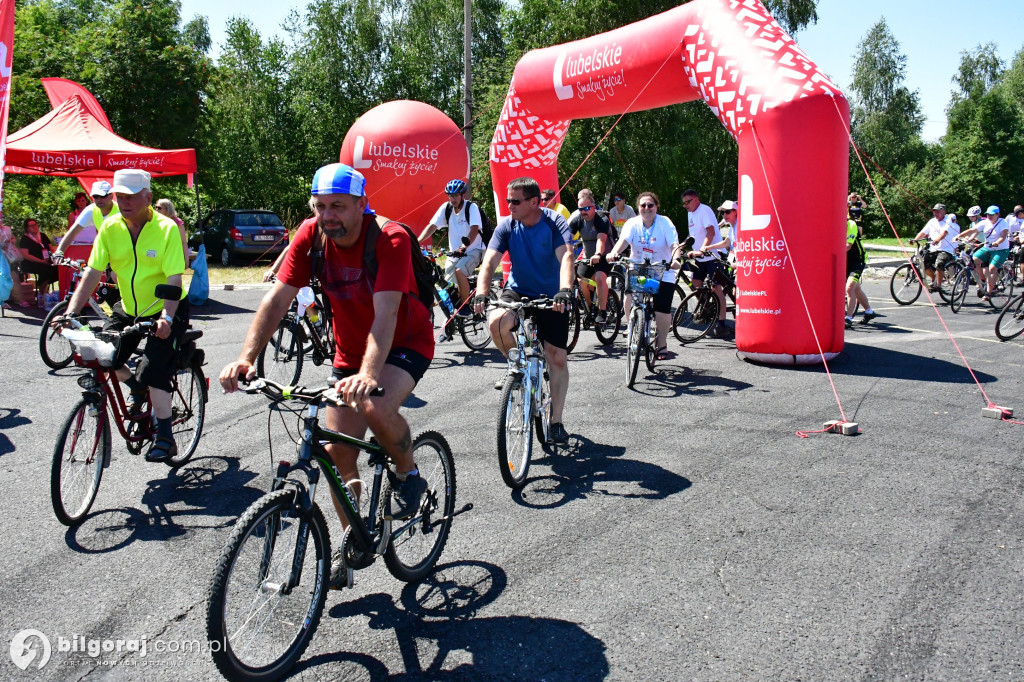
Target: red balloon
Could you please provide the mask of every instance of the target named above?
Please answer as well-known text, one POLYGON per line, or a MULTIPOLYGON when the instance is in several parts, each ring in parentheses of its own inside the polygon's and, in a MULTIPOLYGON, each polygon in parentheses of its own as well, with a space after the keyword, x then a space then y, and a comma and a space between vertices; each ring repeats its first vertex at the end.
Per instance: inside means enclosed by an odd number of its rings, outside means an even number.
POLYGON ((426 226, 441 203, 446 201, 445 184, 452 179, 468 180, 470 165, 468 148, 459 126, 441 111, 430 105, 418 101, 401 100, 384 103, 370 110, 356 121, 345 137, 340 154, 340 162, 351 165, 366 177, 369 204, 379 215, 406 223, 416 231, 426 226))

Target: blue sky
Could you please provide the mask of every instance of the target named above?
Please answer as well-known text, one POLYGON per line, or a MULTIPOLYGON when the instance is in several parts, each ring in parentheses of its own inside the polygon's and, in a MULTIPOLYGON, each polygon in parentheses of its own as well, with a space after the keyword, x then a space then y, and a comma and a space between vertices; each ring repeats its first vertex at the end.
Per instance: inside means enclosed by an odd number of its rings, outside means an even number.
MULTIPOLYGON (((972 49, 980 43, 995 42, 999 56, 1008 64, 1024 44, 1024 0, 975 0, 969 3, 959 0, 863 0, 853 3, 848 0, 818 0, 819 22, 796 34, 797 41, 809 56, 844 89, 850 85, 853 57, 858 43, 883 15, 907 59, 907 85, 919 93, 926 122, 923 135, 926 140, 936 140, 946 132, 946 110, 953 86, 951 80, 959 65, 961 51, 972 49)), ((304 7, 304 2, 259 0, 210 2, 206 0, 181 0, 183 20, 188 20, 198 13, 208 18, 216 56, 226 23, 231 16, 247 16, 264 37, 275 34, 291 9, 304 7)))

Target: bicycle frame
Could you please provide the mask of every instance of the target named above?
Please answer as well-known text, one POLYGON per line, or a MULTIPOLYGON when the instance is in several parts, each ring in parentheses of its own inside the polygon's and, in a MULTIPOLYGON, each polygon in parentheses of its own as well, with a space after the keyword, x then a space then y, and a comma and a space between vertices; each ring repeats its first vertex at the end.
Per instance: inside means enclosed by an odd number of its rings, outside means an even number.
POLYGON ((536 399, 536 393, 541 384, 546 366, 546 362, 543 351, 537 339, 537 333, 532 321, 523 307, 512 311, 516 315, 517 323, 516 337, 517 341, 517 347, 510 350, 508 360, 514 372, 521 375, 526 393, 530 402, 530 410, 524 410, 526 421, 524 428, 528 432, 531 426, 530 421, 541 414, 544 406, 536 399))
POLYGON ((383 554, 392 536, 423 520, 422 516, 414 516, 395 531, 391 530, 389 521, 383 521, 379 526, 375 511, 379 505, 383 479, 388 455, 385 449, 375 442, 367 441, 319 426, 318 417, 321 407, 318 400, 308 404, 303 421, 302 438, 298 453, 298 460, 294 465, 284 461, 279 462, 272 487, 272 492, 290 486, 295 489, 296 503, 301 510, 298 541, 288 584, 282 587, 285 594, 298 585, 308 537, 308 520, 322 470, 327 473, 327 483, 346 518, 355 548, 368 554, 383 554), (324 446, 335 443, 348 445, 370 454, 369 462, 374 468, 373 484, 370 490, 370 515, 368 524, 359 514, 356 504, 324 446), (308 486, 288 478, 294 471, 300 471, 305 475, 308 486))

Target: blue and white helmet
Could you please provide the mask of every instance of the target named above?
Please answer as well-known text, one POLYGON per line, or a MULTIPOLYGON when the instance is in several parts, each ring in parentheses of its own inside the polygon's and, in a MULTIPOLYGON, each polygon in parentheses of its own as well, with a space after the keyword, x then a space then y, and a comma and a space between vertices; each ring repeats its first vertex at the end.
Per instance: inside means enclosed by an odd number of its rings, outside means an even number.
POLYGON ((446 195, 463 194, 467 191, 467 185, 462 179, 452 179, 445 185, 445 191, 446 195))

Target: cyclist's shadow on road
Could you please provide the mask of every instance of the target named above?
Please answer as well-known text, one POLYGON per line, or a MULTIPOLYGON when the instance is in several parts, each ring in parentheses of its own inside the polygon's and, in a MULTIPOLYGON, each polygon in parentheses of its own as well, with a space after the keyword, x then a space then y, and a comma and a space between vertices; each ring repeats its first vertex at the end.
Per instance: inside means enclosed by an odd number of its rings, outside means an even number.
MULTIPOLYGON (((88 554, 106 553, 118 550, 136 541, 166 541, 189 535, 196 530, 229 528, 238 516, 265 491, 246 485, 259 475, 240 468, 237 457, 209 457, 195 458, 177 470, 154 468, 157 476, 151 479, 139 499, 144 508, 128 507, 101 509, 103 490, 102 484, 93 511, 79 527, 67 529, 65 541, 72 550, 88 554)), ((142 463, 157 468, 157 464, 142 463)))
POLYGON ((724 377, 722 371, 687 367, 678 356, 657 365, 654 373, 647 373, 646 367, 642 365, 632 390, 654 397, 665 398, 675 398, 683 395, 692 396, 724 395, 752 388, 753 384, 724 377))
POLYGON ((656 500, 684 491, 693 485, 690 480, 654 464, 624 458, 625 447, 600 444, 573 434, 568 445, 560 447, 556 454, 544 455, 536 450, 530 469, 538 465, 543 474, 529 478, 523 488, 512 493, 513 500, 524 506, 535 508, 556 508, 573 501, 595 495, 656 500))
POLYGON ((495 601, 507 586, 507 575, 498 565, 480 561, 461 561, 438 567, 433 574, 417 584, 409 584, 403 589, 399 605, 390 594, 376 593, 330 607, 329 618, 367 618, 370 629, 393 632, 404 672, 392 673, 386 663, 368 653, 342 652, 315 656, 299 665, 293 673, 297 678, 307 671, 323 679, 347 679, 355 675, 373 680, 415 679, 463 679, 602 680, 610 674, 605 645, 578 625, 564 620, 520 616, 476 617, 481 608, 495 601))
POLYGON ((10 433, 14 428, 32 423, 30 419, 21 414, 21 410, 17 408, 8 408, 0 407, 0 455, 8 454, 16 450, 15 445, 4 432, 10 433))

